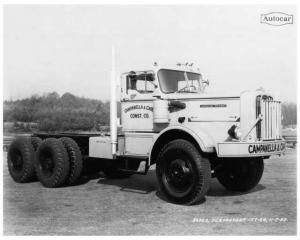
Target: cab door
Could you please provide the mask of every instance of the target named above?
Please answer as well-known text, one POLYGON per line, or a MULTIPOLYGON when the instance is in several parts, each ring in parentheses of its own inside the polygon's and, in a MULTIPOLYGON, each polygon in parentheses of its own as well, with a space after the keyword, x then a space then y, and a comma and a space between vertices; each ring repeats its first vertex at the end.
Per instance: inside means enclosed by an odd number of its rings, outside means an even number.
POLYGON ((121 117, 122 127, 124 132, 153 132, 153 93, 157 86, 155 77, 154 72, 150 71, 146 71, 144 72, 131 72, 123 75, 122 80, 122 86, 121 109, 121 117))

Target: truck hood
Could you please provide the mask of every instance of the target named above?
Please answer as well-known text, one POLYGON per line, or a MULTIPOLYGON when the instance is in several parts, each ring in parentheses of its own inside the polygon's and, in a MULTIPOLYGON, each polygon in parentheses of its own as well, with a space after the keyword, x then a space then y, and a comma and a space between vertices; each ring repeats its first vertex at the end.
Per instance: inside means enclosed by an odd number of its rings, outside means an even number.
POLYGON ((228 93, 230 94, 221 94, 223 95, 218 94, 200 93, 176 93, 164 94, 162 97, 165 99, 216 99, 220 98, 221 100, 222 98, 231 99, 229 98, 235 99, 239 98, 243 95, 245 94, 249 94, 253 96, 262 95, 263 93, 263 95, 267 94, 271 96, 271 94, 269 94, 263 90, 257 89, 259 90, 247 90, 242 92, 238 94, 234 93, 236 94, 228 93))
POLYGON ((208 99, 225 98, 240 98, 240 95, 238 94, 227 94, 219 95, 215 94, 199 93, 172 93, 170 94, 165 94, 163 98, 166 99, 208 99))

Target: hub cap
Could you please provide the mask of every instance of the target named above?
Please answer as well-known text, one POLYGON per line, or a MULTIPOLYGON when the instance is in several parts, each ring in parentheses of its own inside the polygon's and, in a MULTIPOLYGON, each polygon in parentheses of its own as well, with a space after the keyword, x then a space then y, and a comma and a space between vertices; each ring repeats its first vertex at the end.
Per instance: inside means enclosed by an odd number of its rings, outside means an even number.
POLYGON ((188 161, 184 159, 176 159, 168 162, 165 167, 163 173, 163 182, 165 186, 167 191, 171 194, 175 196, 181 197, 187 194, 191 189, 193 185, 193 173, 192 168, 189 161, 188 161))

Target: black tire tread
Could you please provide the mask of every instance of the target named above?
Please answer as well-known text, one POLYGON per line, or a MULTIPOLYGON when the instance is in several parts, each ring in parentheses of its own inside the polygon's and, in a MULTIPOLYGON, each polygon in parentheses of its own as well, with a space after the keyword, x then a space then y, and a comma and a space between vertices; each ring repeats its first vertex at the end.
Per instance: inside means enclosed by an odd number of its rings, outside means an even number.
POLYGON ((34 150, 29 137, 16 137, 10 145, 8 151, 7 163, 9 172, 14 181, 20 183, 24 183, 29 182, 33 180, 35 176, 35 170, 33 160, 34 162, 34 150), (22 174, 20 175, 16 174, 12 168, 10 167, 11 157, 12 151, 14 151, 17 149, 21 152, 23 160, 23 167, 22 174))
MULTIPOLYGON (((183 139, 177 139, 170 142, 163 147, 158 155, 157 166, 157 172, 159 171, 160 163, 162 160, 165 153, 170 147, 175 148, 184 148, 188 151, 189 151, 196 156, 197 156, 195 161, 193 162, 196 164, 196 168, 197 168, 203 172, 203 178, 199 178, 199 180, 196 184, 193 193, 192 191, 192 195, 187 198, 179 199, 173 199, 172 197, 168 196, 170 200, 176 202, 174 203, 178 203, 186 205, 193 205, 200 202, 202 200, 203 200, 206 194, 209 189, 211 176, 211 168, 210 163, 207 158, 202 157, 197 148, 192 143, 187 140, 183 139)), ((163 186, 160 180, 159 174, 157 174, 161 189, 164 188, 161 186, 163 186)))
POLYGON ((42 139, 38 137, 33 136, 31 137, 31 141, 34 151, 36 152, 39 146, 42 142, 42 139))
POLYGON ((57 139, 53 138, 47 138, 42 142, 37 151, 36 171, 39 181, 46 187, 53 188, 62 186, 65 182, 68 176, 69 172, 69 161, 67 152, 62 142, 57 139), (56 157, 55 159, 57 167, 56 166, 56 171, 53 173, 51 177, 45 177, 40 169, 38 165, 39 156, 45 147, 49 147, 53 149, 53 152, 55 152, 56 157))
POLYGON ((63 137, 59 139, 63 144, 68 154, 70 163, 70 169, 68 178, 66 182, 66 184, 71 185, 75 184, 79 179, 81 175, 83 167, 83 163, 82 156, 80 149, 77 143, 72 139, 68 137, 63 137))
POLYGON ((229 182, 226 176, 226 172, 224 176, 222 173, 217 175, 217 178, 220 183, 227 189, 231 191, 247 192, 254 188, 259 182, 262 177, 264 169, 264 163, 262 158, 255 158, 253 159, 234 159, 237 161, 243 161, 243 162, 249 169, 249 172, 247 172, 248 175, 243 177, 243 178, 233 184, 229 182), (254 168, 250 168, 249 163, 250 165, 252 160, 252 164, 256 164, 254 168))

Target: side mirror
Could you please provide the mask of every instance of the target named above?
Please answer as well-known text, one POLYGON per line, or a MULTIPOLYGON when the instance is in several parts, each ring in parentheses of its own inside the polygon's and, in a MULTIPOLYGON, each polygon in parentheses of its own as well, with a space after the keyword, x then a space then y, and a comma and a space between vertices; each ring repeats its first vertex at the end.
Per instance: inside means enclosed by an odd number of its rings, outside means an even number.
POLYGON ((204 92, 206 87, 209 86, 209 80, 207 79, 208 80, 203 80, 201 77, 201 84, 200 91, 203 92, 204 92))
POLYGON ((209 86, 209 80, 208 79, 206 80, 202 80, 202 83, 206 85, 207 86, 209 86))

